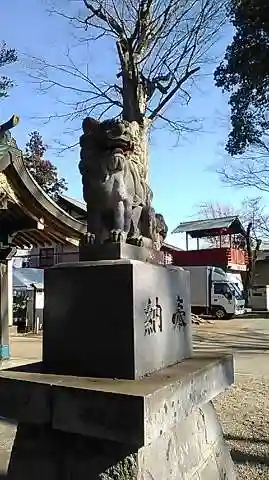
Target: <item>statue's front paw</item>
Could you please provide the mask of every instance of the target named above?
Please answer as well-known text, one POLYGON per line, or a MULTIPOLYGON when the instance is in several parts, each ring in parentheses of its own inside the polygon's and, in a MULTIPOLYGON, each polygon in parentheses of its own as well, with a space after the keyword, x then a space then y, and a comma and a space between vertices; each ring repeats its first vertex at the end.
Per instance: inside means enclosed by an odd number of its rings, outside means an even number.
POLYGON ((81 241, 81 245, 83 246, 92 245, 95 243, 96 238, 95 234, 91 233, 92 232, 87 232, 83 237, 81 241))
POLYGON ((109 240, 114 243, 122 242, 121 243, 127 242, 126 241, 126 233, 124 231, 120 230, 112 230, 110 233, 109 240))
POLYGON ((131 237, 128 239, 128 243, 132 245, 142 247, 143 245, 143 237, 141 236, 137 236, 139 237, 131 237))

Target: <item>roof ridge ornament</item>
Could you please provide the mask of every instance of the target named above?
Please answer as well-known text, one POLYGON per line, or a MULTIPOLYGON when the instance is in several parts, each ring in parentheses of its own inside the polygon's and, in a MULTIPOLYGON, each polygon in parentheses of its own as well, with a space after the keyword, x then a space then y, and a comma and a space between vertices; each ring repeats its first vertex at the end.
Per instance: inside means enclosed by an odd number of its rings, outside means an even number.
POLYGON ((18 124, 20 120, 19 116, 18 116, 14 114, 8 121, 2 124, 0 124, 0 135, 4 134, 4 133, 13 128, 18 124))
POLYGON ((0 160, 5 156, 7 152, 10 147, 14 148, 18 151, 18 147, 16 141, 12 136, 10 132, 10 129, 14 128, 19 122, 20 121, 19 116, 15 115, 11 115, 13 116, 6 122, 2 124, 0 124, 0 160))

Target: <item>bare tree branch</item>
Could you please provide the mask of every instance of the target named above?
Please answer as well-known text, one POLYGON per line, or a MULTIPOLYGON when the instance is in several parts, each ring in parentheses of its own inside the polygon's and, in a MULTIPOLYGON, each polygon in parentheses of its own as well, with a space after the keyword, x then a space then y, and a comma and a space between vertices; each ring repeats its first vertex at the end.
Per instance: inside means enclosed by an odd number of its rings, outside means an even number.
MULTIPOLYGON (((238 216, 246 230, 250 222, 252 224, 251 231, 251 237, 255 242, 259 239, 265 239, 269 238, 269 212, 266 208, 261 197, 246 197, 242 202, 239 208, 235 208, 233 205, 221 203, 214 201, 206 201, 197 206, 197 213, 201 219, 210 218, 210 219, 226 217, 227 216, 238 216)), ((219 246, 219 238, 214 238, 209 240, 213 246, 219 246)), ((229 238, 224 236, 222 240, 222 245, 229 244, 229 238)))
MULTIPOLYGON (((34 66, 34 73, 29 73, 30 80, 37 84, 43 93, 53 88, 58 87, 63 90, 75 92, 73 94, 83 95, 83 99, 76 101, 73 100, 68 103, 71 108, 70 114, 63 114, 66 118, 70 115, 70 119, 75 119, 78 113, 86 114, 92 112, 96 113, 97 108, 101 106, 112 108, 115 107, 122 109, 122 103, 120 99, 117 85, 110 85, 106 86, 105 84, 99 85, 89 78, 89 76, 78 68, 73 60, 69 51, 66 55, 70 65, 62 65, 56 66, 38 58, 27 56, 27 60, 33 62, 34 66), (57 80, 52 76, 48 76, 48 71, 52 72, 54 71, 59 72, 64 75, 65 82, 57 80), (81 84, 83 87, 77 86, 81 84)), ((59 100, 59 104, 64 102, 59 100)), ((102 111, 100 115, 102 116, 102 111)))
POLYGON ((250 187, 263 192, 269 192, 269 154, 266 149, 261 147, 252 154, 243 157, 230 158, 226 160, 224 166, 217 170, 223 182, 230 185, 241 188, 250 187))
POLYGON ((187 71, 185 75, 180 81, 179 80, 175 86, 159 104, 153 112, 149 115, 150 120, 153 120, 163 108, 172 98, 175 94, 181 87, 186 80, 200 69, 200 67, 196 67, 188 72, 187 71))
MULTIPOLYGON (((124 23, 120 20, 118 21, 104 6, 102 1, 88 2, 87 0, 83 0, 84 3, 87 9, 91 12, 90 16, 86 18, 86 24, 88 24, 91 19, 96 17, 106 24, 110 27, 111 31, 121 38, 126 38, 125 36, 124 23), (97 8, 94 7, 94 4, 97 4, 97 8)), ((113 0, 112 0, 112 4, 114 12, 116 13, 116 17, 120 18, 114 4, 113 0)))
MULTIPOLYGON (((60 3, 62 8, 52 8, 51 12, 72 23, 81 34, 79 42, 101 41, 108 37, 116 45, 120 71, 115 71, 115 80, 104 89, 104 83, 96 80, 77 64, 69 51, 67 55, 68 65, 53 66, 50 62, 43 60, 31 78, 38 82, 43 92, 47 88, 74 91, 74 95, 80 96, 79 106, 75 98, 73 103, 79 111, 81 104, 88 105, 93 114, 101 115, 101 105, 95 102, 98 96, 115 106, 114 115, 121 114, 124 119, 141 123, 147 118, 151 121, 161 117, 163 109, 175 98, 181 100, 182 93, 190 100, 191 96, 188 90, 189 81, 203 68, 203 63, 207 61, 208 52, 215 40, 225 18, 224 8, 227 0, 150 0, 82 0, 77 2, 86 10, 74 13, 74 9, 70 9, 70 2, 55 0, 56 6, 60 3)), ((103 113, 107 112, 108 104, 103 104, 103 113)))

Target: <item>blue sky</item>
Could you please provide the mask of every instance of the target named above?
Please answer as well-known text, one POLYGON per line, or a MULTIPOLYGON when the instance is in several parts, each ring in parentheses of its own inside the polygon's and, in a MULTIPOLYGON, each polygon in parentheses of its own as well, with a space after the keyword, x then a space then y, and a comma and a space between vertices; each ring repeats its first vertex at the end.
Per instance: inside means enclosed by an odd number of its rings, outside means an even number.
MULTIPOLYGON (((237 207, 243 197, 251 194, 243 190, 235 190, 223 185, 215 172, 216 165, 224 156, 224 145, 229 129, 227 100, 214 85, 213 77, 214 65, 207 69, 207 75, 199 80, 199 86, 192 91, 192 100, 188 109, 182 109, 182 115, 203 119, 202 131, 184 135, 175 147, 175 140, 166 129, 154 131, 150 152, 150 178, 154 196, 154 206, 158 212, 163 213, 171 231, 181 221, 194 219, 198 204, 208 200, 215 200, 221 203, 230 203, 237 207)), ((68 46, 74 45, 73 29, 66 20, 50 15, 46 12, 46 0, 36 0, 13 0, 5 3, 5 7, 1 11, 1 31, 0 40, 5 40, 9 46, 29 55, 45 58, 53 64, 63 63, 68 46)), ((59 99, 69 100, 70 92, 51 91, 47 94, 40 94, 30 78, 25 72, 29 72, 29 59, 21 55, 21 61, 5 70, 15 81, 16 85, 7 99, 1 102, 0 120, 6 120, 15 112, 22 120, 14 132, 17 142, 21 148, 26 144, 28 132, 39 130, 47 144, 52 147, 56 138, 66 142, 74 143, 79 135, 79 131, 66 135, 67 130, 79 129, 81 121, 75 121, 72 125, 58 119, 48 123, 37 118, 62 111, 63 106, 59 103, 59 99)), ((92 68, 98 77, 108 79, 113 78, 115 70, 114 52, 110 46, 104 50, 102 45, 97 43, 89 50, 80 47, 77 51, 77 60, 81 65, 86 62, 86 58, 90 58, 92 68)), ((60 158, 53 148, 46 155, 58 168, 60 175, 65 177, 69 186, 69 195, 81 198, 81 182, 78 170, 79 150, 67 151, 60 158)), ((228 27, 215 48, 214 54, 221 56, 232 34, 228 27)), ((176 235, 167 237, 171 243, 182 245, 181 238, 176 235)), ((170 110, 170 116, 181 114, 177 105, 170 110)))

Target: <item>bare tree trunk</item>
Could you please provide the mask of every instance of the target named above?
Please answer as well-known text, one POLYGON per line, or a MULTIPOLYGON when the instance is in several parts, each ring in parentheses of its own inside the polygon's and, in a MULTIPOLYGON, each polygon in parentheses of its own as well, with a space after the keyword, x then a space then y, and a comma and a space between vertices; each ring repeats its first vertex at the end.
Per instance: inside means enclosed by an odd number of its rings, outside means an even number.
POLYGON ((253 284, 255 272, 256 263, 258 255, 262 241, 259 239, 257 239, 256 242, 255 251, 254 249, 253 258, 252 270, 251 287, 253 284))
POLYGON ((252 223, 251 221, 248 225, 246 232, 246 242, 248 257, 248 263, 246 275, 244 285, 244 290, 246 303, 245 306, 248 307, 249 305, 249 292, 252 287, 253 283, 254 276, 255 270, 255 266, 257 258, 258 253, 261 245, 261 240, 257 239, 256 242, 255 248, 253 250, 252 245, 251 233, 252 227, 252 223))
POLYGON ((149 98, 146 84, 143 83, 141 73, 138 68, 138 64, 141 59, 139 55, 135 54, 133 49, 129 42, 125 39, 121 39, 117 43, 118 54, 121 67, 121 71, 118 77, 121 77, 122 83, 121 93, 122 99, 122 114, 123 120, 130 122, 135 121, 142 124, 145 116, 148 105, 147 105, 149 98))
POLYGON ((142 84, 139 81, 138 75, 128 73, 130 72, 123 71, 122 76, 122 105, 123 103, 122 115, 123 119, 130 122, 135 121, 139 123, 143 123, 143 121, 147 107, 147 95, 142 84))
POLYGON ((148 181, 148 171, 149 167, 148 154, 149 132, 151 121, 146 117, 146 113, 148 100, 148 94, 146 86, 143 83, 137 67, 137 59, 135 59, 134 53, 130 45, 126 44, 126 41, 122 40, 117 42, 117 46, 118 54, 121 66, 121 71, 120 75, 122 80, 122 86, 121 90, 122 98, 122 119, 128 123, 134 140, 134 151, 130 155, 130 159, 137 164, 142 179, 146 182, 148 181))
POLYGON ((251 221, 248 225, 246 232, 246 244, 248 257, 248 261, 246 275, 244 285, 245 303, 246 301, 245 306, 248 307, 249 303, 249 291, 251 283, 253 267, 253 255, 251 245, 251 239, 250 235, 252 227, 252 223, 251 221))
POLYGON ((130 160, 136 164, 137 166, 142 180, 147 183, 148 182, 149 160, 149 136, 150 122, 148 119, 144 119, 144 121, 139 123, 135 121, 129 122, 129 127, 131 132, 134 139, 134 150, 130 154, 130 160))

